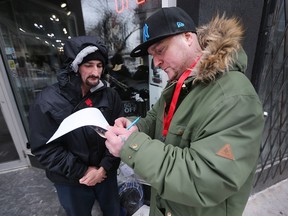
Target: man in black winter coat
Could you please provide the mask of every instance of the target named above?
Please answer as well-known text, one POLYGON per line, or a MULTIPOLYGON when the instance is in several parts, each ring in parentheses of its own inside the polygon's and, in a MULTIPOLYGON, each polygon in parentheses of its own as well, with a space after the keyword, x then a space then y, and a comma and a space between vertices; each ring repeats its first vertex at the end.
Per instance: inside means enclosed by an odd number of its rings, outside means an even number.
POLYGON ((97 199, 104 216, 120 216, 120 204, 118 192, 117 177, 117 169, 121 160, 111 155, 105 146, 105 140, 101 137, 90 127, 83 127, 76 129, 57 139, 47 144, 46 143, 54 133, 65 118, 71 114, 81 109, 89 107, 97 107, 102 113, 110 125, 113 125, 115 119, 123 115, 123 111, 120 98, 116 91, 108 87, 105 81, 100 78, 107 63, 108 57, 107 48, 99 38, 92 36, 79 36, 71 39, 67 41, 64 47, 64 54, 66 59, 64 67, 60 71, 58 77, 58 83, 48 87, 40 93, 30 109, 30 140, 31 150, 38 160, 45 168, 47 177, 53 182, 57 190, 58 196, 61 204, 69 216, 91 216, 91 211, 95 200, 97 199))

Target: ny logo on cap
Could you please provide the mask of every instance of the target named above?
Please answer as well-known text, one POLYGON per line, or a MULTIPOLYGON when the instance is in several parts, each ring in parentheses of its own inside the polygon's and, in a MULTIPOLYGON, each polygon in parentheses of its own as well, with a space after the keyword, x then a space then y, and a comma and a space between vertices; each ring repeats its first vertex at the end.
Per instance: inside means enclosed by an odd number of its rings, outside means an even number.
POLYGON ((150 37, 148 31, 148 26, 146 23, 143 28, 143 41, 146 42, 149 38, 150 37))
POLYGON ((183 27, 186 25, 182 22, 178 22, 176 23, 178 28, 183 27))

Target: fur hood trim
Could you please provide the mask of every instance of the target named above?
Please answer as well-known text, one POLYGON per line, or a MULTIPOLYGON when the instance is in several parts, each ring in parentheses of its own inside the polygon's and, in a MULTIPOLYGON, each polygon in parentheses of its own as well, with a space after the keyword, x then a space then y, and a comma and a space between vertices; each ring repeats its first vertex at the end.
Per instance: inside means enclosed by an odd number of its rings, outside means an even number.
POLYGON ((233 66, 238 58, 237 53, 241 47, 241 43, 244 33, 244 29, 239 19, 234 17, 232 18, 226 18, 225 14, 220 17, 219 15, 215 16, 211 21, 211 22, 206 25, 201 26, 197 28, 197 34, 200 45, 203 50, 203 54, 195 69, 196 71, 196 76, 194 82, 210 82, 214 80, 218 74, 222 74, 228 72, 229 68, 233 66))

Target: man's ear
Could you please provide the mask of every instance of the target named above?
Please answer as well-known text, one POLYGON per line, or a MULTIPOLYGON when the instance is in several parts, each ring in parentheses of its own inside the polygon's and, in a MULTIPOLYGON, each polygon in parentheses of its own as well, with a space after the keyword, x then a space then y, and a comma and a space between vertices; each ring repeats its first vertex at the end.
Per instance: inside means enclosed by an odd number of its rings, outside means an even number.
POLYGON ((183 35, 189 46, 192 44, 193 40, 193 33, 191 32, 187 32, 183 33, 183 35))

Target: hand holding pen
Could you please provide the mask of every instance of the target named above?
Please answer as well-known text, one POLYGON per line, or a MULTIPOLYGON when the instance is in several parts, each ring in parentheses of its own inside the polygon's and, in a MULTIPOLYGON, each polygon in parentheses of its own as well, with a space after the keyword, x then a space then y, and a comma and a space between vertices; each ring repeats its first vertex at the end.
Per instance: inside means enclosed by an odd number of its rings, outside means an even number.
POLYGON ((129 125, 128 126, 126 129, 128 130, 133 126, 140 120, 141 116, 138 117, 129 125))
POLYGON ((109 127, 107 132, 105 133, 106 139, 106 143, 105 141, 106 146, 111 154, 119 158, 121 150, 126 141, 133 132, 138 131, 138 127, 134 125, 140 120, 140 117, 137 118, 132 122, 127 119, 122 117, 117 119, 113 127, 109 127))
POLYGON ((140 120, 141 116, 138 117, 132 122, 128 119, 124 117, 121 117, 115 120, 114 126, 116 127, 125 128, 128 130, 129 130, 140 120))

